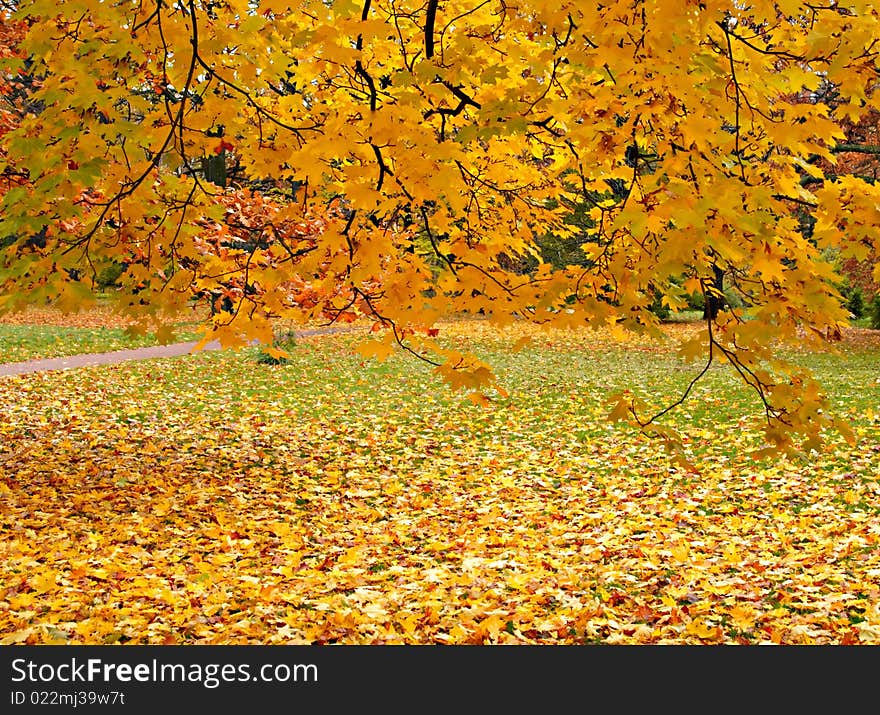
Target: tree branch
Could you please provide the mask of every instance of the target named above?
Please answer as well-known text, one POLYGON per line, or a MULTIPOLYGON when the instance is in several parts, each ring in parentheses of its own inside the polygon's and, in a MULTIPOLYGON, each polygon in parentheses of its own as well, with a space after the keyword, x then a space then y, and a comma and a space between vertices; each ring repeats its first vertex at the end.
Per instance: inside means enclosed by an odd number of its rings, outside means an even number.
POLYGON ((424 37, 426 57, 428 59, 432 58, 434 54, 434 29, 436 16, 439 0, 429 0, 426 11, 425 33, 424 37))

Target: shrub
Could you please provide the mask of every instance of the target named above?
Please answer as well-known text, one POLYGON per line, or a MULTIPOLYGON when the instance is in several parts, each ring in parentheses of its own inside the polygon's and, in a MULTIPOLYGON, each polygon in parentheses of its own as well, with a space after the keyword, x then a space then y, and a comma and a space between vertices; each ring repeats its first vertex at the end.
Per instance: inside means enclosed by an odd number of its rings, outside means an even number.
POLYGON ((845 303, 845 307, 852 316, 857 319, 862 317, 864 315, 865 309, 864 301, 861 290, 857 287, 853 287, 850 291, 845 303))
POLYGON ((104 289, 114 287, 118 285, 118 280, 127 267, 123 263, 114 262, 99 271, 96 277, 96 282, 99 288, 104 289))
MULTIPOLYGON (((294 348, 296 343, 295 338, 295 333, 292 331, 288 331, 275 338, 271 347, 276 350, 283 350, 290 353, 294 348)), ((278 357, 269 353, 266 348, 262 348, 258 354, 256 360, 257 364, 276 365, 286 365, 290 363, 289 359, 284 356, 278 357)))
POLYGON ((661 321, 665 321, 669 319, 671 314, 670 308, 662 302, 662 296, 658 293, 649 307, 649 311, 658 317, 661 321))
POLYGON ((745 303, 741 295, 735 290, 732 288, 728 287, 723 290, 725 305, 733 309, 744 308, 745 303))
POLYGON ((695 291, 695 292, 687 295, 687 306, 689 310, 696 311, 703 311, 705 308, 705 297, 701 291, 695 291))
POLYGON ((880 330, 880 293, 873 296, 868 313, 869 313, 869 327, 873 329, 880 330))

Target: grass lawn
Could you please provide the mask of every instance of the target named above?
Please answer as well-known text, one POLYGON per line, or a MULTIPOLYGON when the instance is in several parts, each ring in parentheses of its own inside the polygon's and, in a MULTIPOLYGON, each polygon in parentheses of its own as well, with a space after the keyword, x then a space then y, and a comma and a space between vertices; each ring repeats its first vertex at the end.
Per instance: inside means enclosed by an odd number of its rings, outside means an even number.
MULTIPOLYGON (((62 357, 84 353, 106 352, 158 344, 153 334, 134 336, 126 333, 126 324, 113 314, 108 307, 100 307, 94 310, 74 315, 65 315, 51 308, 31 309, 21 314, 0 316, 0 363, 15 362, 36 359, 62 357)), ((175 339, 181 341, 197 339, 194 322, 184 320, 179 324, 175 339)))
MULTIPOLYGON (((35 359, 61 357, 85 353, 106 352, 158 344, 153 335, 137 336, 129 336, 124 329, 114 328, 72 328, 53 326, 29 326, 0 324, 0 363, 15 362, 35 359)), ((193 340, 197 337, 193 331, 182 331, 175 336, 178 341, 193 340)))
POLYGON ((677 465, 653 441, 607 421, 609 394, 629 386, 661 403, 681 390, 695 371, 664 347, 607 345, 589 333, 533 333, 531 346, 510 351, 526 327, 495 334, 478 322, 444 326, 439 337, 457 345, 473 340, 479 354, 496 367, 509 396, 479 407, 441 385, 428 366, 403 356, 365 365, 353 349, 357 336, 337 335, 299 341, 287 366, 258 365, 254 349, 0 379, 0 643, 880 643, 880 338, 863 330, 837 355, 800 355, 827 384, 835 409, 851 420, 860 443, 851 448, 830 434, 831 450, 800 461, 754 460, 749 453, 760 445, 756 401, 725 367, 714 368, 670 421, 686 434, 686 452, 696 471, 677 465))

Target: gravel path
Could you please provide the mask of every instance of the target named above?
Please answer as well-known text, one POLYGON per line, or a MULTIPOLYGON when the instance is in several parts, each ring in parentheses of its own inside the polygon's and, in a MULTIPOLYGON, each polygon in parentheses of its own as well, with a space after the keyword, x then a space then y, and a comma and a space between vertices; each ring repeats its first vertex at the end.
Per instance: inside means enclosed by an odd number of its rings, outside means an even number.
MULTIPOLYGON (((12 363, 0 364, 0 377, 5 376, 27 374, 36 372, 72 369, 82 367, 112 364, 132 360, 142 360, 186 355, 191 353, 198 342, 188 342, 139 348, 100 353, 84 354, 57 358, 39 359, 12 363)), ((352 327, 327 327, 295 331, 294 336, 299 338, 353 331, 352 327)), ((213 341, 204 346, 203 350, 217 350, 221 347, 219 342, 213 341)))

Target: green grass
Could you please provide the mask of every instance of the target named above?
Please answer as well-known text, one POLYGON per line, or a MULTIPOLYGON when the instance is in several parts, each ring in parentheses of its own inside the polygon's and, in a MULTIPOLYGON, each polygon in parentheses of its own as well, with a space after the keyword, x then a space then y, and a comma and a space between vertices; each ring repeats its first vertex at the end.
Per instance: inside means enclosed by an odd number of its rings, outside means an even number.
MULTIPOLYGON (((313 412, 316 399, 322 411, 336 412, 329 402, 325 405, 320 396, 341 395, 362 405, 393 399, 391 407, 415 411, 428 420, 427 409, 448 409, 463 402, 462 396, 446 389, 432 373, 430 366, 398 354, 383 363, 365 362, 352 350, 357 336, 331 336, 282 346, 292 354, 282 365, 271 365, 259 348, 194 357, 192 365, 179 372, 168 364, 169 384, 178 388, 184 407, 239 418, 245 405, 253 401, 271 404, 274 409, 313 412)), ((448 341, 459 349, 470 347, 494 367, 510 398, 494 395, 495 408, 516 409, 541 421, 544 414, 564 412, 572 421, 583 421, 572 433, 584 439, 610 429, 603 417, 609 409, 605 401, 612 393, 628 388, 657 409, 678 397, 702 365, 685 364, 669 352, 592 344, 581 348, 575 338, 563 338, 513 352, 505 337, 489 337, 474 345, 460 335, 448 341)), ((153 336, 128 337, 122 329, 0 325, 0 362, 117 350, 155 344, 153 336)), ((731 369, 717 364, 696 386, 689 401, 670 416, 675 427, 694 430, 735 428, 744 414, 759 414, 757 397, 739 381, 731 369)), ((839 354, 798 354, 798 361, 813 371, 831 393, 834 406, 847 416, 880 404, 880 386, 877 375, 878 354, 866 349, 839 354)), ((470 410, 472 418, 483 421, 496 410, 470 410)), ((192 332, 178 334, 179 341, 196 338, 192 332)))
MULTIPOLYGON (((108 419, 138 422, 162 420, 172 430, 176 419, 186 426, 190 413, 219 426, 253 418, 331 422, 345 424, 351 439, 365 439, 378 423, 395 422, 418 433, 431 424, 443 424, 444 439, 463 440, 476 429, 482 443, 540 442, 570 449, 614 435, 646 450, 658 446, 630 429, 608 423, 609 396, 628 387, 656 410, 675 400, 702 366, 684 363, 671 353, 597 345, 580 347, 575 340, 562 340, 511 352, 509 339, 485 339, 472 347, 496 369, 500 382, 511 395, 505 398, 490 390, 491 407, 476 407, 441 383, 429 366, 410 357, 396 354, 382 363, 364 360, 352 350, 359 338, 343 335, 300 341, 287 347, 291 356, 281 365, 265 364, 260 348, 207 353, 177 361, 151 361, 112 375, 114 386, 107 398, 108 419), (145 370, 153 374, 160 370, 164 379, 154 385, 139 378, 145 370), (164 402, 170 389, 178 409, 169 416, 164 402)), ((756 395, 740 382, 731 368, 718 364, 695 386, 689 399, 665 421, 683 433, 693 455, 742 459, 743 450, 760 446, 760 405, 756 395)), ((813 371, 828 390, 835 410, 864 429, 876 429, 876 424, 864 422, 864 413, 880 405, 879 353, 859 350, 841 354, 800 354, 794 357, 813 371)), ((460 337, 448 341, 460 349, 468 343, 460 337)))
MULTIPOLYGON (((0 324, 0 363, 13 362, 44 358, 63 357, 79 354, 113 351, 158 344, 155 337, 151 335, 133 337, 126 334, 125 330, 117 328, 92 328, 64 327, 44 325, 22 325, 0 324)), ((190 329, 177 334, 176 339, 181 341, 195 339, 195 335, 190 329)))
POLYGON ((689 311, 672 312, 664 322, 675 323, 679 323, 702 322, 703 318, 703 312, 700 310, 687 310, 689 311))

